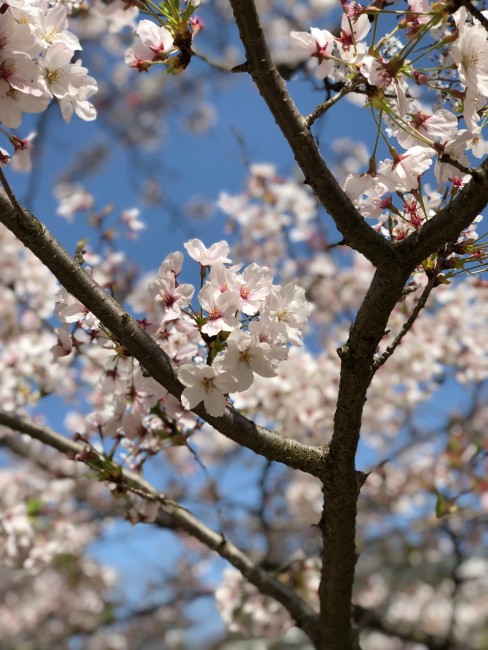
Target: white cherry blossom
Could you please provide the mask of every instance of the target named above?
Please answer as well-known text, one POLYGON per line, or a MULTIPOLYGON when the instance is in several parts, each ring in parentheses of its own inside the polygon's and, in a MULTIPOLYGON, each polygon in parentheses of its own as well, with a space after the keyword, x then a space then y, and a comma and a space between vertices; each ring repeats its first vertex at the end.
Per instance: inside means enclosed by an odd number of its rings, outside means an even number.
POLYGON ((229 252, 229 246, 227 242, 223 240, 213 244, 208 248, 198 239, 192 239, 185 243, 184 246, 190 256, 202 266, 210 266, 218 262, 225 263, 231 262, 227 256, 229 252))
POLYGON ((210 283, 206 283, 199 293, 198 298, 201 305, 207 313, 207 321, 202 327, 202 332, 211 336, 218 334, 221 331, 231 331, 239 326, 239 321, 235 315, 237 309, 238 303, 237 297, 230 292, 221 292, 213 287, 210 283))
POLYGON ((272 363, 272 353, 271 346, 266 343, 256 342, 250 333, 237 329, 232 331, 227 340, 227 348, 220 366, 229 372, 237 381, 236 390, 240 391, 245 390, 251 386, 255 373, 263 377, 272 377, 276 376, 276 371, 272 363))
POLYGON ((465 86, 475 89, 486 97, 488 96, 488 44, 485 28, 479 24, 475 25, 469 25, 464 23, 458 38, 453 44, 450 51, 451 57, 458 68, 460 79, 465 86))
POLYGON ((182 394, 181 399, 184 408, 190 410, 203 401, 205 408, 210 415, 217 417, 224 415, 226 404, 225 393, 234 392, 236 385, 236 380, 227 372, 220 372, 212 366, 205 365, 183 364, 178 371, 178 376, 182 384, 186 386, 182 394))
POLYGON ((149 285, 150 292, 154 294, 154 298, 162 307, 164 311, 162 322, 177 319, 181 316, 181 310, 191 302, 195 289, 191 284, 176 284, 175 274, 168 272, 164 276, 160 277, 149 285))
POLYGON ((335 48, 335 40, 332 34, 328 31, 312 27, 310 33, 306 32, 291 32, 290 36, 293 47, 301 54, 317 59, 319 65, 315 72, 316 78, 323 79, 328 75, 334 64, 333 60, 329 58, 334 52, 335 48))

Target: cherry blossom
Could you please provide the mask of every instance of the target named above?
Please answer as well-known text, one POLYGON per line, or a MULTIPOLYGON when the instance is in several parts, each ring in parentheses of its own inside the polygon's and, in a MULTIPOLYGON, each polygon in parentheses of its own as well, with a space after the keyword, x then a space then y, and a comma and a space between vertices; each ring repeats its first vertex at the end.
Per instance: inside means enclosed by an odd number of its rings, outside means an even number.
POLYGON ((237 329, 232 331, 230 335, 227 339, 227 346, 222 363, 222 368, 228 371, 237 381, 237 385, 236 390, 240 391, 248 389, 252 384, 254 377, 253 372, 264 377, 272 377, 276 376, 276 371, 272 364, 272 350, 269 344, 264 342, 255 341, 250 333, 237 329))
POLYGON ((189 255, 203 266, 210 266, 216 263, 221 262, 225 263, 230 261, 227 257, 229 251, 229 247, 227 242, 223 240, 213 244, 208 249, 199 239, 193 239, 184 244, 184 245, 189 255))
POLYGON ((332 34, 328 31, 312 27, 310 33, 304 32, 291 32, 290 36, 293 46, 301 53, 317 59, 319 65, 315 73, 318 79, 322 79, 327 76, 335 63, 329 57, 334 53, 335 45, 335 40, 332 34))
POLYGON ((183 406, 188 409, 192 409, 203 401, 205 408, 210 415, 217 417, 224 415, 226 404, 225 393, 234 392, 236 385, 236 380, 227 372, 220 372, 214 367, 204 365, 198 366, 191 364, 184 364, 179 368, 178 375, 180 380, 186 387, 183 392, 181 398, 183 406))
POLYGON ((177 285, 174 273, 168 273, 164 276, 159 278, 150 285, 150 289, 155 295, 155 300, 160 303, 164 311, 162 322, 179 318, 181 313, 181 309, 187 306, 191 300, 195 290, 193 286, 188 284, 181 284, 177 285))
MULTIPOLYGON (((346 12, 342 18, 340 36, 336 41, 341 57, 350 62, 356 62, 358 59, 366 54, 367 49, 365 44, 361 43, 369 33, 371 26, 368 16, 363 13, 355 14, 354 9, 347 14, 346 12)), ((353 2, 350 6, 354 6, 353 2)), ((357 5, 360 11, 360 6, 357 5)))
POLYGON ((230 292, 221 292, 213 287, 210 283, 206 283, 197 296, 203 308, 208 313, 207 322, 202 326, 202 331, 210 336, 215 335, 223 330, 230 332, 238 326, 239 322, 234 315, 237 308, 238 302, 237 297, 230 292))
POLYGON ((450 52, 452 58, 458 69, 461 81, 465 86, 477 89, 484 97, 488 96, 488 45, 485 28, 480 25, 470 25, 466 23, 459 27, 459 36, 456 41, 452 46, 450 52))
POLYGON ((378 167, 378 172, 382 175, 382 179, 391 191, 409 191, 418 187, 418 179, 432 164, 432 158, 435 154, 434 150, 428 149, 419 145, 415 145, 407 150, 405 154, 399 154, 395 160, 385 159, 378 167))
POLYGON ((438 141, 443 142, 453 139, 457 132, 458 122, 456 116, 446 109, 440 109, 431 115, 419 113, 413 116, 406 129, 400 129, 397 136, 398 141, 401 146, 406 149, 421 144, 429 146, 426 141, 421 139, 421 136, 432 142, 438 141))
POLYGON ((158 26, 151 21, 147 20, 141 20, 137 28, 136 33, 140 40, 132 47, 127 50, 125 57, 125 62, 131 67, 137 68, 140 72, 148 69, 153 62, 164 62, 174 46, 172 34, 164 26, 158 26))
POLYGON ((14 154, 11 166, 13 170, 25 172, 30 171, 32 167, 31 152, 33 148, 33 144, 32 143, 38 133, 33 132, 23 139, 13 135, 9 138, 14 147, 14 154))
POLYGON ((312 309, 312 306, 306 301, 304 289, 289 282, 288 284, 271 293, 269 303, 263 312, 263 319, 268 319, 277 325, 279 332, 283 335, 285 340, 290 341, 296 345, 301 345, 302 341, 300 335, 306 323, 312 309))

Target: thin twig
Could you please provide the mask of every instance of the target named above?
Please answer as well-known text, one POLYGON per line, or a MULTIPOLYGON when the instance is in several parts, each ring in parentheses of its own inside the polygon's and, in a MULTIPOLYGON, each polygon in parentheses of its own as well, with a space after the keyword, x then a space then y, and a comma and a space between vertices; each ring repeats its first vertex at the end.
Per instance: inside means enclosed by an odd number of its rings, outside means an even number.
POLYGON ((305 121, 310 128, 315 121, 323 115, 342 98, 351 92, 354 92, 357 87, 361 82, 361 78, 358 77, 351 81, 351 83, 342 87, 334 96, 325 102, 317 106, 312 113, 305 117, 305 121))
POLYGON ((373 372, 376 372, 392 355, 401 342, 404 337, 412 327, 419 315, 421 311, 425 306, 432 290, 435 287, 438 276, 438 271, 430 277, 412 313, 408 319, 403 325, 401 330, 394 340, 379 357, 377 357, 373 363, 373 372))
POLYGON ((195 538, 232 564, 248 580, 257 587, 260 592, 275 599, 285 607, 299 626, 309 635, 314 634, 317 616, 309 605, 294 592, 258 565, 253 563, 239 548, 195 518, 187 509, 158 490, 137 473, 125 469, 101 455, 92 447, 86 444, 75 442, 44 426, 40 426, 8 413, 0 411, 0 424, 14 430, 28 435, 74 459, 84 463, 93 468, 102 467, 99 478, 104 478, 106 482, 116 483, 117 491, 128 492, 149 501, 156 503, 173 522, 175 527, 195 538), (102 476, 104 469, 109 463, 110 467, 107 477, 102 476))

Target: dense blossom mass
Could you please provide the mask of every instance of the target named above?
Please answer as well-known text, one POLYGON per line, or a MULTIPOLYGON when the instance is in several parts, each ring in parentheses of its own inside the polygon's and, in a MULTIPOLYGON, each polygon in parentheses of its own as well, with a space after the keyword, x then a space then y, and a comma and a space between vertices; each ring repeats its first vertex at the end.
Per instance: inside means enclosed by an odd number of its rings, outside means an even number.
MULTIPOLYGON (((86 641, 86 650, 129 650, 145 642, 176 649, 193 642, 185 631, 196 625, 190 603, 211 595, 229 632, 264 648, 272 642, 321 647, 307 625, 310 610, 322 616, 336 566, 328 566, 335 531, 356 507, 342 505, 356 489, 359 495, 353 568, 358 557, 351 610, 363 650, 485 649, 487 636, 486 479, 488 347, 485 223, 480 209, 450 237, 412 264, 378 334, 365 313, 380 314, 386 301, 374 291, 394 277, 405 250, 462 195, 457 212, 474 199, 465 192, 473 178, 480 194, 488 145, 483 135, 488 113, 488 12, 475 2, 412 0, 405 2, 258 1, 273 59, 279 64, 280 102, 297 81, 309 85, 317 102, 289 140, 301 169, 289 176, 274 162, 250 162, 236 128, 247 175, 241 193, 223 187, 213 203, 191 196, 182 212, 205 219, 214 207, 225 220, 226 238, 212 243, 193 237, 162 259, 159 269, 142 276, 126 252, 117 249, 122 235, 133 243, 149 228, 139 207, 100 207, 84 180, 110 153, 100 145, 62 173, 54 189, 58 215, 70 226, 86 217, 89 235, 78 242, 72 265, 135 316, 137 331, 147 334, 145 356, 115 333, 116 321, 85 305, 75 280, 68 290, 7 228, 0 224, 0 442, 23 462, 0 469, 0 560, 3 565, 0 628, 8 648, 43 641, 42 647, 70 647, 86 641), (121 519, 186 533, 178 559, 160 575, 164 590, 150 582, 145 603, 124 608, 113 570, 90 558, 90 544, 111 537, 113 521, 121 519), (337 136, 319 120, 341 102, 350 102, 365 119, 368 145, 337 136), (20 418, 39 428, 62 403, 68 405, 62 419, 72 448, 37 428, 37 436, 69 457, 57 456, 2 416, 20 418), (361 424, 360 454, 347 470, 325 475, 314 459, 351 458, 348 412, 361 424), (335 179, 313 178, 300 156, 302 150, 327 152, 335 179), (401 251, 389 266, 355 235, 366 232, 378 250, 401 251), (155 352, 165 353, 167 382, 148 369, 155 352), (336 504, 334 490, 345 475, 350 482, 336 504), (223 572, 213 552, 234 564, 223 572), (321 205, 326 206, 340 234, 334 230, 321 205), (375 340, 366 365, 361 354, 375 340), (352 211, 359 219, 346 230, 352 211), (340 216, 331 203, 340 196, 340 216)), ((98 120, 126 146, 131 165, 147 173, 138 198, 143 204, 174 207, 166 185, 156 180, 161 161, 152 159, 175 115, 192 134, 204 134, 217 123, 218 108, 209 102, 222 80, 252 71, 252 54, 262 38, 255 34, 246 61, 225 29, 230 19, 228 2, 166 2, 7 0, 0 9, 0 114, 2 186, 19 211, 3 172, 36 172, 37 139, 42 146, 47 109, 55 99, 63 119, 98 120), (35 130, 20 133, 32 114, 43 114, 35 130)), ((239 24, 237 0, 230 1, 245 45, 247 24, 239 24)))

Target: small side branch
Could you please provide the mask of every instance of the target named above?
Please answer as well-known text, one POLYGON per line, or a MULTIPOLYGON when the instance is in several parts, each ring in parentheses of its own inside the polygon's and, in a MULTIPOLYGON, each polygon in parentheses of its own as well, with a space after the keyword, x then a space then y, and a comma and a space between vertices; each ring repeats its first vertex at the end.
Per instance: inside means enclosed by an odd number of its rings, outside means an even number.
POLYGON ((305 120, 309 128, 312 126, 315 121, 323 115, 342 98, 348 94, 355 91, 361 80, 357 78, 347 85, 345 85, 331 98, 325 102, 317 106, 312 113, 305 117, 305 120))
POLYGON ((84 463, 96 471, 110 464, 110 470, 104 480, 117 484, 117 491, 132 494, 148 501, 157 503, 162 512, 171 519, 174 527, 197 539, 220 556, 228 561, 250 582, 257 587, 260 592, 275 599, 285 607, 300 628, 313 639, 316 634, 316 620, 317 616, 310 606, 294 592, 254 562, 236 546, 198 520, 185 508, 158 490, 137 473, 125 469, 101 455, 88 445, 70 440, 49 428, 44 426, 40 426, 8 413, 0 411, 0 425, 25 434, 55 449, 68 456, 84 463))
POLYGON ((376 372, 392 355, 401 342, 404 337, 409 331, 417 319, 420 313, 425 306, 432 290, 436 285, 436 283, 440 269, 438 271, 434 272, 430 278, 409 318, 403 325, 401 330, 394 340, 379 357, 376 358, 372 365, 373 372, 376 372))

